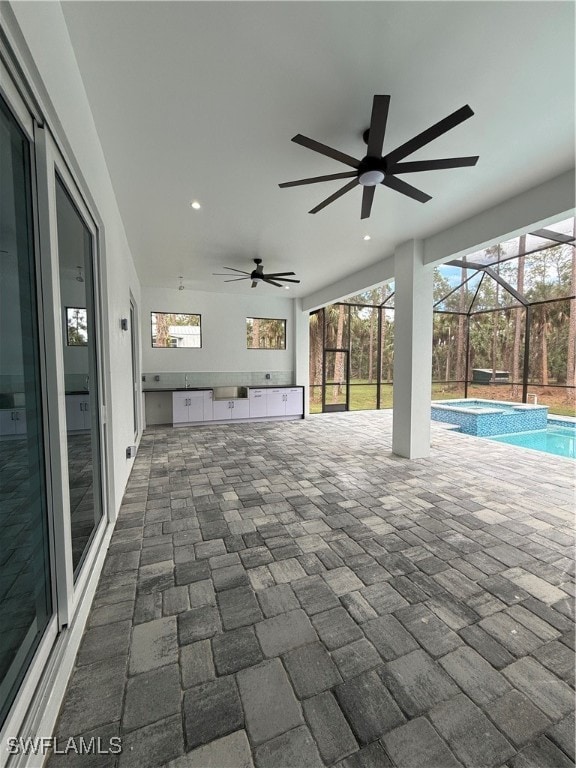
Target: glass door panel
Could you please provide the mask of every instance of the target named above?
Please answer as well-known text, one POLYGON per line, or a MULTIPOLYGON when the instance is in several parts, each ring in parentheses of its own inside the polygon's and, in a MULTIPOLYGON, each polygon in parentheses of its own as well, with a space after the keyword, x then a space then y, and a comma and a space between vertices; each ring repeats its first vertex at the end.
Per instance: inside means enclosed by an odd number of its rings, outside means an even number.
POLYGON ((67 445, 73 570, 76 578, 92 537, 103 514, 101 489, 100 432, 95 306, 93 236, 60 179, 56 176, 56 199, 60 296, 63 310, 62 321, 66 410, 67 445))
POLYGON ((30 144, 0 97, 0 173, 2 193, 0 197, 0 727, 4 721, 53 612, 49 549, 49 535, 45 472, 37 301, 31 207, 30 144))
POLYGON ((325 378, 323 412, 344 411, 348 410, 348 389, 349 367, 349 358, 348 351, 344 350, 325 350, 324 355, 324 363, 323 367, 325 378))

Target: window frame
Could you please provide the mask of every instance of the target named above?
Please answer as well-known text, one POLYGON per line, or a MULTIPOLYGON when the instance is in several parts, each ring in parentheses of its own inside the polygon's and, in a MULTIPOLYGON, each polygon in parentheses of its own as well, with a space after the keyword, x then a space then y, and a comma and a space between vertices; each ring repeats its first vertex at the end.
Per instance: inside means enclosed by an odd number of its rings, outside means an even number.
POLYGON ((203 345, 202 332, 202 313, 182 312, 172 312, 158 311, 151 310, 150 313, 151 318, 150 323, 150 331, 151 349, 161 349, 168 350, 166 349, 191 350, 202 349, 203 345), (171 345, 163 346, 158 346, 154 343, 154 339, 152 319, 152 315, 158 315, 156 314, 178 315, 187 315, 194 316, 199 318, 200 340, 200 345, 197 347, 179 347, 171 345))
POLYGON ((246 317, 246 323, 247 325, 249 320, 266 320, 279 321, 283 323, 284 330, 283 337, 283 347, 262 347, 248 346, 248 327, 246 327, 246 350, 265 351, 278 351, 282 352, 287 350, 287 318, 254 317, 250 317, 246 317))

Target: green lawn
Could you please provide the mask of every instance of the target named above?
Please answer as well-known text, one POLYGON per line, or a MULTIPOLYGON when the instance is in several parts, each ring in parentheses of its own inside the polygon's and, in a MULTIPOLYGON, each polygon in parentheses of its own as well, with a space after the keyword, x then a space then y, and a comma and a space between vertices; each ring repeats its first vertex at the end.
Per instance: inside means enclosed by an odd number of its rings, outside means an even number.
MULTIPOLYGON (((351 383, 350 390, 349 406, 351 411, 376 409, 376 398, 377 386, 366 382, 359 381, 351 383)), ((464 399, 464 389, 463 385, 453 387, 442 383, 434 383, 432 387, 432 400, 464 399)), ((575 407, 570 403, 564 403, 555 398, 540 394, 538 404, 548 405, 550 414, 575 417, 575 407)), ((503 391, 495 396, 485 389, 469 386, 468 391, 469 398, 497 399, 506 400, 511 398, 499 396, 503 391)), ((381 409, 393 408, 393 389, 392 384, 382 384, 381 389, 381 409)), ((318 413, 322 412, 321 393, 321 387, 315 389, 316 400, 310 402, 310 413, 318 413)))

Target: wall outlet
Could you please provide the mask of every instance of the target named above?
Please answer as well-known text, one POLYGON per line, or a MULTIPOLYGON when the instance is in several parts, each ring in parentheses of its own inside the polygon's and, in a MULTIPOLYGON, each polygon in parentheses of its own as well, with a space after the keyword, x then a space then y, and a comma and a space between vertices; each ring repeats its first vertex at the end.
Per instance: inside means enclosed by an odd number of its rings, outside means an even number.
POLYGON ((141 380, 142 378, 142 382, 146 382, 146 375, 142 375, 141 380))
POLYGON ((126 457, 127 459, 131 459, 135 457, 136 455, 136 446, 134 445, 132 446, 128 446, 126 450, 126 457))
POLYGON ((270 380, 271 379, 271 375, 268 373, 265 374, 265 379, 268 380, 270 380))
POLYGON ((155 375, 154 377, 154 381, 158 382, 160 381, 160 377, 159 375, 155 375))

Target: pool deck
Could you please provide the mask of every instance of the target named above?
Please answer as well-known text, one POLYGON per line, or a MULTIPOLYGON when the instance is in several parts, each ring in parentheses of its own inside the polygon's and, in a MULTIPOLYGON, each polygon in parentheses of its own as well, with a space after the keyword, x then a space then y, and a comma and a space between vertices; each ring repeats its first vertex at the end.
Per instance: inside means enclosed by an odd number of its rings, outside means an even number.
POLYGON ((431 458, 410 461, 391 454, 391 411, 315 415, 301 422, 148 429, 143 436, 56 730, 58 738, 121 735, 122 755, 52 755, 48 765, 108 768, 314 768, 535 767, 569 768, 574 765, 574 461, 458 434, 446 425, 433 425, 431 458))

